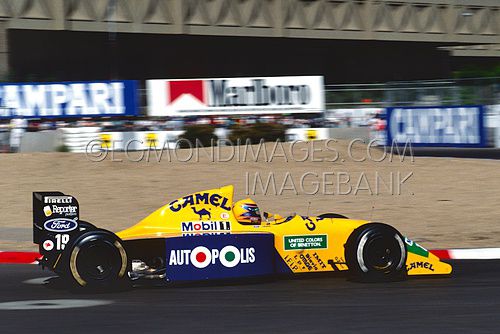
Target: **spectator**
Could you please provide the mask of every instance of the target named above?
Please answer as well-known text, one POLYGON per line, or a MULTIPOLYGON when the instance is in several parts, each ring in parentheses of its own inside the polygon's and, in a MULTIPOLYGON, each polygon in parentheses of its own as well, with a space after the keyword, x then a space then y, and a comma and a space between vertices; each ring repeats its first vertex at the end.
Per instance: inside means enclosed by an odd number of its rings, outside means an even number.
POLYGON ((19 118, 15 118, 11 120, 10 127, 11 128, 10 133, 10 151, 13 152, 18 152, 20 147, 22 137, 26 131, 27 126, 28 128, 28 123, 26 119, 19 118))

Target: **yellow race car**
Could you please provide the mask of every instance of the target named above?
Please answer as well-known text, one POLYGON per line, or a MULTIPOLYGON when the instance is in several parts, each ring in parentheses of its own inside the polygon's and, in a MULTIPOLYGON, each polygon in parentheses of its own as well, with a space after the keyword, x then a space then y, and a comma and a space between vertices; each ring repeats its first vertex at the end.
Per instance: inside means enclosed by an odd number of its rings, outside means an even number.
POLYGON ((296 274, 316 272, 339 272, 346 271, 354 278, 361 280, 398 280, 411 275, 430 275, 451 274, 452 268, 418 244, 403 236, 394 228, 389 225, 362 220, 354 220, 338 214, 328 213, 315 217, 295 215, 285 217, 260 211, 258 206, 250 198, 233 203, 233 185, 197 192, 175 200, 157 210, 137 224, 116 234, 96 227, 90 223, 80 220, 78 202, 75 197, 58 192, 33 192, 33 238, 42 256, 40 263, 43 267, 47 267, 78 287, 112 287, 124 281, 154 280, 164 282, 238 278, 285 274, 296 274))

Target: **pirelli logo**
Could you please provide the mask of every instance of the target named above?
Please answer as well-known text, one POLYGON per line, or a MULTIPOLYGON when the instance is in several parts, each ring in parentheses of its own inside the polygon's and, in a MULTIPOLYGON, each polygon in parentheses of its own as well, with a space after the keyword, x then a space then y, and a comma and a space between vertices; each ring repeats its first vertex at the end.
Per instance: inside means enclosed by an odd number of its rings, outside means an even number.
POLYGON ((73 197, 71 196, 46 196, 44 199, 44 203, 47 204, 71 204, 73 201, 73 197))

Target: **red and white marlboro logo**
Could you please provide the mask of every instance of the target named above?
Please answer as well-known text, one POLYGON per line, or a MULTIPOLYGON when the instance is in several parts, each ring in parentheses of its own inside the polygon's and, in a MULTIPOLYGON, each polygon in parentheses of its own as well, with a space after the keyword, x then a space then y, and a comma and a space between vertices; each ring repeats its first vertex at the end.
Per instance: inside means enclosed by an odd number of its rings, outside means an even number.
POLYGON ((199 105, 211 107, 231 107, 280 106, 305 105, 309 103, 311 98, 310 86, 304 84, 300 85, 269 85, 265 79, 251 79, 248 85, 233 85, 230 80, 222 79, 220 80, 188 80, 168 81, 167 86, 168 94, 167 105, 199 105))
POLYGON ((204 80, 180 80, 178 81, 171 81, 167 82, 167 91, 168 97, 167 104, 172 104, 179 100, 187 100, 192 103, 202 103, 203 105, 207 105, 206 100, 206 94, 204 84, 204 80))
POLYGON ((231 114, 240 112, 255 114, 262 113, 317 112, 324 111, 323 78, 318 76, 298 76, 294 77, 262 77, 206 79, 168 80, 147 80, 148 94, 148 114, 152 116, 185 115, 197 115, 201 112, 214 115, 222 113, 231 114))

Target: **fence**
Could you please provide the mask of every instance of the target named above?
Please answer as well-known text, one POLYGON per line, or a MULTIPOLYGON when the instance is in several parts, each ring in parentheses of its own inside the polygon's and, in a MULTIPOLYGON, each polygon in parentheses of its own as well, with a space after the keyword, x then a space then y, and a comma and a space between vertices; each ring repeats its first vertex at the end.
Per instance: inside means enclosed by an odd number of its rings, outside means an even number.
POLYGON ((491 78, 453 79, 398 82, 391 82, 379 84, 357 84, 325 85, 325 99, 327 109, 371 107, 410 106, 427 106, 432 105, 436 106, 477 105, 491 105, 500 104, 500 76, 491 78))

